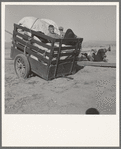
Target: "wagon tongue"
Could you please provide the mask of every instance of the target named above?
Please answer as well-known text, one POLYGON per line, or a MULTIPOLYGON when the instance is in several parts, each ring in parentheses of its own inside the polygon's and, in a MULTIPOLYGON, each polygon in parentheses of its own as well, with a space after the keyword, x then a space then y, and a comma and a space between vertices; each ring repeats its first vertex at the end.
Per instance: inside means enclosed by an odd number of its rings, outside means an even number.
POLYGON ((83 61, 78 61, 78 65, 83 66, 88 66, 101 67, 107 67, 116 68, 116 63, 111 63, 101 62, 97 62, 83 61))

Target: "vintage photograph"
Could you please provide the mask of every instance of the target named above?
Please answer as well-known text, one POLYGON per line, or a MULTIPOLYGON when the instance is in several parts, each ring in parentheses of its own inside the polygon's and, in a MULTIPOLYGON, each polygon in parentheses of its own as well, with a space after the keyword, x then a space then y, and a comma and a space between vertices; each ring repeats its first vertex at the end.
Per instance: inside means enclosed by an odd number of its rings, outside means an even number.
POLYGON ((92 114, 116 114, 116 53, 118 49, 116 49, 116 5, 47 5, 6 5, 5 8, 5 111, 6 114, 86 114, 86 112, 92 114))
POLYGON ((3 146, 87 146, 119 146, 119 126, 118 122, 119 110, 119 25, 119 4, 114 2, 100 3, 96 2, 88 3, 75 3, 49 2, 51 3, 33 2, 28 3, 26 2, 3 2, 1 7, 2 9, 2 16, 1 20, 2 28, 2 93, 2 142, 3 146))

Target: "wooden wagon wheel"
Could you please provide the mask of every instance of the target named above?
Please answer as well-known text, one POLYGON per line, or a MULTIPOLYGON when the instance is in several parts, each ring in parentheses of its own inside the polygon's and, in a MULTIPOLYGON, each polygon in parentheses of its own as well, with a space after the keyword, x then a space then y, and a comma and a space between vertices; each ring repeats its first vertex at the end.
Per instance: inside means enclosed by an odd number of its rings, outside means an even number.
POLYGON ((30 72, 30 65, 26 56, 22 54, 18 54, 15 58, 14 63, 14 68, 16 73, 18 77, 23 78, 27 78, 30 72))

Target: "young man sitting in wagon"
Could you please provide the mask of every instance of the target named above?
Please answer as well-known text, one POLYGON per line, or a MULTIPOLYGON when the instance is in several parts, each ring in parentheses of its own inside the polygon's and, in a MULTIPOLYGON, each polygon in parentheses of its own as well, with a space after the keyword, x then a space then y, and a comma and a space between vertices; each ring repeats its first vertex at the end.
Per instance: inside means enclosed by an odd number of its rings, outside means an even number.
POLYGON ((54 32, 54 26, 53 25, 49 25, 48 28, 49 33, 46 35, 52 37, 53 38, 60 39, 62 37, 60 35, 54 32))
POLYGON ((65 32, 63 30, 65 29, 61 26, 59 27, 60 35, 62 38, 65 36, 65 32))

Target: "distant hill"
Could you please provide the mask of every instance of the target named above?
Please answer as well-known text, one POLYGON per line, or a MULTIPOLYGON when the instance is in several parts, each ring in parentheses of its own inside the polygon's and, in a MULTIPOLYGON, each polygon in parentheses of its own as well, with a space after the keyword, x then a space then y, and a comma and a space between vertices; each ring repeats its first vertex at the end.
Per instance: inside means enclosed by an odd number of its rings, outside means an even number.
POLYGON ((108 45, 113 46, 117 45, 116 44, 116 41, 97 41, 91 40, 93 41, 89 41, 83 42, 83 47, 95 47, 99 46, 97 47, 101 46, 99 47, 104 46, 110 46, 108 45))

